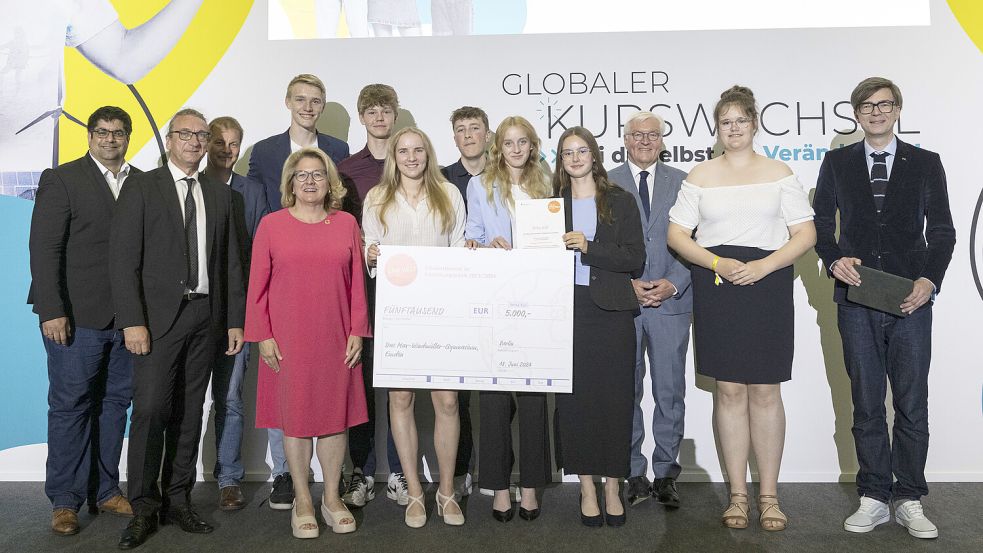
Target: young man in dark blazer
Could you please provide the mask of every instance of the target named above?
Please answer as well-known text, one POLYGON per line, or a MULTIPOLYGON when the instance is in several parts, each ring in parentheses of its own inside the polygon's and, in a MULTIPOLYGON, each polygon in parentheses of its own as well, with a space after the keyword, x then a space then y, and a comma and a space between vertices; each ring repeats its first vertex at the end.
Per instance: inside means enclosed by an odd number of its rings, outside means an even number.
POLYGON ((83 157, 42 173, 33 211, 29 245, 32 280, 28 301, 38 315, 48 362, 49 385, 48 444, 45 491, 53 506, 52 529, 56 534, 71 535, 79 531, 77 513, 87 498, 101 510, 127 516, 133 513, 120 489, 118 467, 131 395, 132 359, 123 342, 123 335, 113 327, 114 313, 109 280, 109 237, 118 190, 126 179, 141 172, 124 161, 132 128, 130 116, 119 107, 105 106, 96 110, 87 121, 89 151, 83 157))
POLYGON ((896 520, 917 538, 937 538, 938 530, 923 513, 920 497, 928 493, 924 472, 928 448, 928 376, 931 357, 932 301, 939 291, 954 248, 955 236, 949 205, 944 171, 938 154, 904 143, 893 134, 903 104, 900 89, 888 79, 873 76, 861 82, 850 96, 855 116, 866 136, 862 142, 828 152, 820 169, 814 203, 817 238, 816 250, 836 282, 834 293, 847 373, 850 377, 854 407, 853 431, 859 463, 857 478, 860 507, 843 524, 849 532, 868 532, 890 519, 890 501, 894 502, 896 520), (899 306, 906 316, 900 317, 852 303, 846 298, 847 287, 861 285, 857 264, 914 280, 913 289, 899 306), (893 441, 888 435, 884 402, 888 381, 891 385, 895 411, 893 441), (839 217, 839 239, 835 236, 837 213, 839 217))
POLYGON ((236 355, 242 348, 245 304, 243 277, 237 233, 234 228, 231 190, 197 171, 210 137, 204 116, 195 110, 183 109, 172 118, 167 131, 167 161, 164 166, 129 179, 121 192, 112 225, 110 245, 110 277, 116 314, 116 327, 123 330, 126 348, 134 354, 133 400, 128 457, 128 494, 135 516, 120 538, 119 547, 126 550, 139 546, 156 530, 158 515, 162 524, 176 522, 185 532, 208 533, 213 528, 201 519, 190 503, 190 493, 195 481, 203 403, 216 347, 226 348, 226 355, 236 355), (160 474, 163 494, 156 483, 160 474))
POLYGON ((624 136, 628 161, 607 173, 611 181, 632 194, 639 207, 646 251, 644 275, 631 281, 642 312, 635 319, 636 339, 635 390, 630 473, 627 489, 627 498, 630 505, 638 504, 651 495, 669 508, 679 508, 680 502, 676 482, 681 470, 677 457, 684 430, 685 404, 685 359, 688 348, 692 302, 690 270, 667 248, 668 210, 673 206, 686 173, 659 161, 658 156, 663 150, 663 120, 651 112, 642 111, 634 115, 626 122, 624 136), (641 404, 644 397, 645 357, 647 351, 654 406, 651 431, 654 442, 651 465, 656 482, 651 485, 647 477, 647 460, 641 449, 646 435, 641 404))

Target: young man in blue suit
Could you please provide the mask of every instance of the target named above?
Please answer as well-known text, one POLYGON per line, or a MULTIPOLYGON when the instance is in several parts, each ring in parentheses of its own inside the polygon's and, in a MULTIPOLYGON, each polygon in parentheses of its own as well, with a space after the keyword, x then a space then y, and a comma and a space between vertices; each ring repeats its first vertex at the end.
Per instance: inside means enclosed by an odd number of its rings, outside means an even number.
MULTIPOLYGON (((299 74, 291 80, 286 91, 285 104, 291 115, 291 121, 288 130, 260 141, 253 146, 249 161, 248 177, 263 184, 269 213, 282 209, 280 187, 284 163, 291 153, 305 147, 318 147, 328 155, 336 165, 349 156, 349 145, 345 142, 317 131, 316 124, 325 107, 326 90, 322 80, 310 74, 299 74)), ((277 510, 291 510, 294 497, 293 487, 283 448, 283 432, 279 429, 268 429, 272 465, 272 476, 274 480, 268 503, 271 508, 277 510)), ((347 186, 348 190, 345 200, 346 204, 358 199, 354 186, 347 186)), ((361 214, 354 214, 358 220, 361 214)))
MULTIPOLYGON (((245 502, 240 486, 244 473, 241 455, 241 445, 243 433, 244 405, 242 397, 242 384, 249 357, 249 347, 245 346, 237 355, 229 357, 219 350, 214 363, 212 377, 212 390, 215 412, 216 461, 213 473, 220 490, 219 509, 229 511, 244 508, 245 502)), ((226 116, 213 119, 209 125, 208 161, 204 172, 213 182, 227 185, 232 189, 233 222, 236 229, 245 279, 247 283, 252 241, 261 218, 269 212, 266 195, 262 185, 258 182, 232 172, 239 156, 244 131, 236 119, 226 116)))
POLYGON ((326 90, 322 81, 316 76, 309 74, 300 74, 293 78, 288 85, 285 100, 285 104, 291 115, 290 127, 283 133, 272 136, 256 143, 253 148, 249 161, 248 177, 264 185, 270 213, 281 208, 280 197, 280 186, 284 162, 291 153, 305 147, 318 147, 328 155, 336 165, 349 156, 349 147, 347 143, 331 136, 318 132, 316 126, 325 106, 326 90))
POLYGON ((923 513, 920 497, 929 493, 924 473, 928 447, 928 376, 931 357, 932 302, 941 287, 955 244, 944 171, 938 154, 904 143, 893 134, 903 104, 900 89, 888 79, 873 76, 859 83, 850 96, 854 114, 866 136, 862 142, 828 152, 820 169, 814 203, 817 238, 816 250, 836 283, 834 292, 846 369, 850 378, 854 408, 853 432, 859 464, 857 481, 860 504, 856 512, 844 521, 845 531, 866 533, 890 519, 890 504, 893 500, 896 520, 917 538, 937 538, 938 529, 923 513), (914 280, 911 293, 899 304, 905 318, 852 303, 845 297, 848 287, 862 284, 855 266, 862 265, 914 280), (885 400, 888 381, 891 385, 895 415, 892 440, 887 431, 885 400), (839 214, 839 238, 835 233, 839 214))
POLYGON ((651 496, 670 508, 678 508, 680 503, 676 482, 681 470, 677 459, 684 428, 685 358, 688 347, 692 302, 689 270, 666 246, 668 213, 674 202, 686 173, 659 162, 658 157, 663 148, 664 121, 652 112, 638 112, 627 121, 624 133, 627 161, 608 173, 611 181, 630 192, 638 202, 646 248, 646 262, 642 277, 632 282, 642 312, 635 320, 637 350, 636 357, 634 413, 630 473, 627 492, 629 504, 634 505, 651 496), (655 408, 652 418, 652 430, 655 446, 652 456, 653 484, 647 479, 647 460, 641 450, 646 435, 641 404, 644 396, 645 356, 647 351, 655 408))

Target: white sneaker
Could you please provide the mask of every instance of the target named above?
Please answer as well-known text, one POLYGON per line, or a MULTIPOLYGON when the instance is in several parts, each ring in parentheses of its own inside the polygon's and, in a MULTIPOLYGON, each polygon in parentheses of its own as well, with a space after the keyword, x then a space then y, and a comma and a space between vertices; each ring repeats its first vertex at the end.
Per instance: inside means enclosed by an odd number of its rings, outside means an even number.
POLYGON ((407 505, 408 501, 408 485, 404 474, 400 472, 398 473, 390 473, 388 478, 386 494, 388 498, 394 500, 400 505, 407 505))
POLYGON ((454 489, 456 494, 459 498, 467 496, 471 494, 473 489, 473 481, 470 473, 466 473, 465 475, 454 477, 454 489))
POLYGON ((849 516, 844 523, 844 529, 849 532, 860 533, 864 533, 872 531, 875 527, 890 520, 890 510, 887 504, 878 500, 864 496, 860 498, 860 505, 856 512, 849 516))
POLYGON ((938 538, 938 529, 923 513, 923 508, 920 500, 906 500, 895 506, 895 517, 897 523, 907 528, 909 534, 917 538, 938 538))
POLYGON ((369 501, 375 498, 374 485, 374 478, 370 476, 364 476, 361 470, 356 469, 353 473, 350 481, 344 494, 341 499, 345 503, 352 506, 362 507, 369 501))

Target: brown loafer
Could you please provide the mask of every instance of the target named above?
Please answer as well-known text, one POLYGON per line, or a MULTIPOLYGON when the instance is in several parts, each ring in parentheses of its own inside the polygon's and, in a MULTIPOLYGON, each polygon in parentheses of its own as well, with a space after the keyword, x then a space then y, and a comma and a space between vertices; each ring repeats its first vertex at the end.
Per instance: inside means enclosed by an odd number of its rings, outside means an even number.
POLYGON ((220 499, 219 504, 220 510, 228 511, 241 510, 245 505, 245 501, 240 486, 236 485, 221 488, 220 493, 220 499))
POLYGON ((52 522, 51 526, 54 533, 67 536, 77 534, 80 530, 77 513, 71 509, 63 508, 53 509, 52 518, 52 522))
POLYGON ((117 516, 132 517, 133 513, 131 506, 128 500, 120 494, 109 499, 98 505, 99 512, 107 512, 117 516))

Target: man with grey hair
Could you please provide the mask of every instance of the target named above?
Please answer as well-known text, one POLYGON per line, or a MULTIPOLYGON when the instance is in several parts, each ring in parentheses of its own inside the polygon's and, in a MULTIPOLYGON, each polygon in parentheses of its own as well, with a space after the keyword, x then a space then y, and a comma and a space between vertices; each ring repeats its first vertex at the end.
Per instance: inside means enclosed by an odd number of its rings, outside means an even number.
POLYGON ((174 116, 167 129, 167 162, 160 168, 128 178, 120 193, 111 227, 109 273, 118 330, 123 330, 125 346, 133 355, 133 404, 128 455, 128 497, 135 515, 118 542, 121 549, 131 549, 144 543, 157 529, 157 524, 177 523, 187 533, 209 533, 213 528, 199 517, 189 499, 195 481, 203 403, 215 350, 222 347, 230 357, 242 350, 245 303, 242 266, 233 216, 231 189, 198 172, 210 135, 204 115, 192 109, 183 109, 174 116), (158 474, 164 491, 157 487, 158 474))
POLYGON ((663 148, 664 120, 650 112, 644 111, 631 116, 623 132, 628 161, 608 173, 611 181, 631 193, 638 203, 646 244, 646 262, 643 275, 632 282, 642 314, 635 318, 636 343, 635 396, 630 468, 627 493, 629 505, 635 505, 652 495, 669 508, 679 508, 679 498, 675 481, 681 469, 677 459, 684 426, 685 358, 688 347, 692 301, 689 270, 668 248, 666 242, 669 209, 673 205, 686 174, 658 160, 663 148), (655 407, 652 418, 652 436, 655 442, 651 465, 656 481, 651 485, 647 475, 647 460, 641 450, 646 435, 641 404, 645 395, 644 384, 647 351, 655 407))

